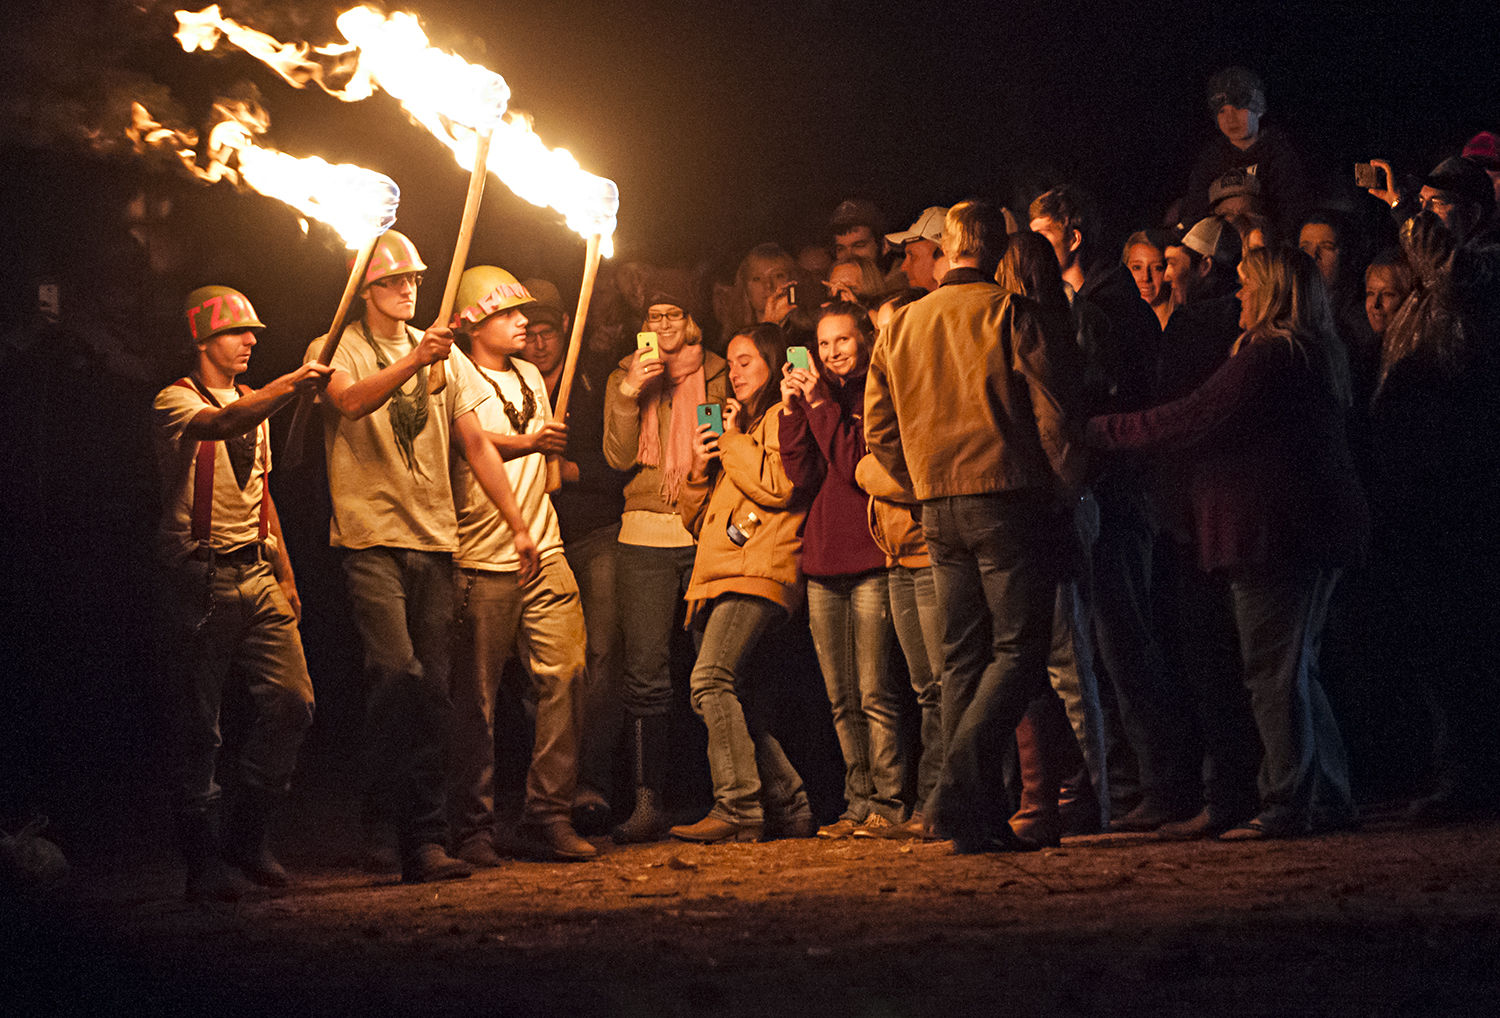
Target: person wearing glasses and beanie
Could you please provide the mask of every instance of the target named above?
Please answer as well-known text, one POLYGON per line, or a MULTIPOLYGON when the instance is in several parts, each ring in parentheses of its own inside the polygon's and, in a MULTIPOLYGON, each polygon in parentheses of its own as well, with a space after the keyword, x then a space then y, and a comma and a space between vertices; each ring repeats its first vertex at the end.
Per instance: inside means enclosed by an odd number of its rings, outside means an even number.
POLYGON ((623 626, 625 706, 632 722, 635 799, 633 814, 611 833, 617 844, 664 840, 669 826, 662 802, 669 751, 667 743, 672 697, 669 653, 674 622, 693 571, 696 542, 677 513, 677 501, 693 463, 699 403, 724 402, 728 370, 724 358, 702 347, 702 332, 681 296, 658 290, 649 293, 642 331, 656 335, 655 347, 642 346, 622 360, 606 382, 603 451, 611 468, 632 472, 624 490, 625 507, 621 522, 616 580, 617 603, 630 606, 631 620, 623 626))

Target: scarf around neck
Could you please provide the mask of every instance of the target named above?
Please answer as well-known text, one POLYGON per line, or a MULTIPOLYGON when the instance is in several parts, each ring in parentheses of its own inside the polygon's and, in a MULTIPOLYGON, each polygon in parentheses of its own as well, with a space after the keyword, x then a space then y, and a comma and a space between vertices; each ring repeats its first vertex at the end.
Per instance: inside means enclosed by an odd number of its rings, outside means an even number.
POLYGON ((666 371, 666 381, 653 387, 640 403, 640 423, 637 462, 645 467, 660 467, 662 476, 660 492, 668 504, 674 504, 690 465, 696 428, 696 407, 706 399, 706 382, 703 347, 696 345, 685 345, 672 354, 663 354, 666 371), (671 410, 664 463, 659 428, 659 414, 663 391, 670 385, 671 410))

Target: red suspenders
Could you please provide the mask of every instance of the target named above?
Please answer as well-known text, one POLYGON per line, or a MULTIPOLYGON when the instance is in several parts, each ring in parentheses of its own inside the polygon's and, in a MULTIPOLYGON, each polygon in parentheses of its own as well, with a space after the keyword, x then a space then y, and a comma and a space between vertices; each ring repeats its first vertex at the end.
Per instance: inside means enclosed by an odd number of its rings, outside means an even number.
MULTIPOLYGON (((213 504, 217 441, 199 441, 195 460, 194 488, 191 515, 191 535, 194 541, 206 546, 210 538, 213 504)), ((269 498, 268 477, 263 475, 258 524, 258 540, 263 543, 269 535, 269 498)), ((186 377, 173 383, 203 395, 186 377)), ((252 390, 242 385, 237 387, 241 397, 252 390)))

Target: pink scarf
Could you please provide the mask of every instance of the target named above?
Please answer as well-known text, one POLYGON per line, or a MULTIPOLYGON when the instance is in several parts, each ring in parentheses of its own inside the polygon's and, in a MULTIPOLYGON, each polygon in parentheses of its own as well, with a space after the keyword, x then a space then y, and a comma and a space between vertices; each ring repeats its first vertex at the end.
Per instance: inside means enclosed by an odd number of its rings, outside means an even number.
POLYGON ((640 404, 640 428, 637 462, 646 467, 661 467, 662 479, 661 494, 669 504, 675 504, 681 484, 691 464, 696 430, 696 407, 707 399, 702 345, 685 345, 672 354, 664 354, 667 377, 671 386, 672 407, 665 460, 663 465, 658 416, 664 385, 653 386, 640 404))

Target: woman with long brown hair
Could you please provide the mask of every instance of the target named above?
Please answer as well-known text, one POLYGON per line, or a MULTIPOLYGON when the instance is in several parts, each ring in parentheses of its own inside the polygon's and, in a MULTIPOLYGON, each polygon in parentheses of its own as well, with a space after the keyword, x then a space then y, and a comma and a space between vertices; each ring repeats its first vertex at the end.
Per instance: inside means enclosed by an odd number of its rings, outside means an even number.
POLYGON ((1183 398, 1143 412, 1096 417, 1088 423, 1088 443, 1100 448, 1184 452, 1191 456, 1188 493, 1200 568, 1227 578, 1240 642, 1242 668, 1264 752, 1260 772, 1260 814, 1220 834, 1227 841, 1285 837, 1347 827, 1356 821, 1342 739, 1318 678, 1318 657, 1329 600, 1343 568, 1362 559, 1369 532, 1369 513, 1346 445, 1345 412, 1350 403, 1348 367, 1317 268, 1310 258, 1294 250, 1252 250, 1239 265, 1242 333, 1224 364, 1199 388, 1183 398))
POLYGON ((689 685, 693 706, 706 725, 714 806, 700 822, 670 828, 673 838, 704 843, 812 836, 816 828, 802 780, 766 725, 774 698, 767 675, 752 676, 745 666, 763 635, 799 607, 804 585, 800 567, 805 500, 780 465, 777 395, 786 346, 777 326, 765 322, 734 334, 726 350, 732 396, 722 406, 722 435, 707 424, 698 425, 691 467, 676 503, 683 523, 699 541, 687 598, 693 616, 703 622, 703 635, 689 685))

